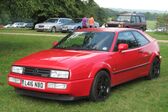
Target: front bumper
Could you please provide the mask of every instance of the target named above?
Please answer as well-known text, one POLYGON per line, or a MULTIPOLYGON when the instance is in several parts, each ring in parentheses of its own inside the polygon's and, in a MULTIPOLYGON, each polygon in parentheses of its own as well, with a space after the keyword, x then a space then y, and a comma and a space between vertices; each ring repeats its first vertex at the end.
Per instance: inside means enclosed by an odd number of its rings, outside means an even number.
POLYGON ((60 80, 52 78, 48 78, 32 76, 23 75, 19 74, 11 73, 7 76, 10 77, 12 77, 20 79, 20 83, 18 83, 10 82, 8 79, 8 84, 13 87, 18 89, 15 90, 19 91, 19 93, 31 96, 40 97, 42 93, 43 95, 41 96, 56 96, 53 98, 59 99, 60 101, 60 96, 64 96, 63 99, 67 99, 65 98, 69 99, 67 97, 68 95, 72 101, 75 97, 80 97, 89 96, 90 92, 90 90, 92 83, 93 79, 92 78, 88 79, 78 80, 70 81, 72 80, 60 80), (36 81, 40 81, 45 83, 45 89, 41 89, 28 87, 23 86, 21 82, 22 82, 22 80, 29 80, 36 81), (49 83, 60 83, 67 84, 67 88, 65 89, 48 88, 47 85, 49 83), (30 92, 25 92, 25 91, 29 91, 30 92), (55 97, 57 96, 59 96, 59 97, 55 97), (66 98, 64 97, 66 96, 66 98))
POLYGON ((62 32, 72 32, 76 29, 62 29, 62 32))
POLYGON ((51 28, 47 28, 44 27, 40 28, 34 28, 38 31, 51 31, 51 28))

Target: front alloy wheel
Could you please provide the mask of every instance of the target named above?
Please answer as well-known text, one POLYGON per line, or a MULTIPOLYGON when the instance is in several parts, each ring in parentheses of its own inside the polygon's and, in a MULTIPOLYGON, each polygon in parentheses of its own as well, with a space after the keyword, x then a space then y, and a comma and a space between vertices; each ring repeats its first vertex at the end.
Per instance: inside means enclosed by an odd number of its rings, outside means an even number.
POLYGON ((54 33, 56 32, 56 28, 54 27, 52 27, 51 32, 55 32, 54 33))
POLYGON ((90 95, 90 99, 94 101, 101 101, 106 99, 109 95, 110 91, 110 87, 111 83, 110 82, 110 78, 107 72, 105 71, 101 71, 99 72, 98 72, 94 80, 91 90, 90 95))

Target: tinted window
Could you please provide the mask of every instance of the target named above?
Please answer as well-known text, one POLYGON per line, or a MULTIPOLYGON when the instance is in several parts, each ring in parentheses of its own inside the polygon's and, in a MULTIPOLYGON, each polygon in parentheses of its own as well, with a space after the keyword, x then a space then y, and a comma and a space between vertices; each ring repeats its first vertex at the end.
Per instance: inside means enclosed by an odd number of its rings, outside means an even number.
POLYGON ((117 42, 115 47, 115 51, 119 50, 118 49, 118 45, 122 43, 128 44, 129 49, 133 48, 138 47, 137 41, 135 39, 131 32, 120 32, 118 36, 117 42))
POLYGON ((144 16, 141 16, 141 22, 145 22, 146 21, 144 16))
POLYGON ((64 23, 66 21, 64 19, 60 19, 59 22, 64 23))
POLYGON ((93 50, 108 51, 111 47, 112 42, 115 34, 112 32, 75 32, 71 34, 66 37, 60 41, 58 45, 53 48, 57 48, 66 49, 79 50, 93 50))
POLYGON ((143 35, 136 31, 133 31, 133 35, 134 35, 137 41, 139 46, 142 46, 148 44, 149 42, 143 35))
POLYGON ((129 22, 131 18, 131 16, 123 15, 121 15, 117 17, 117 21, 129 22))
POLYGON ((134 16, 132 16, 131 21, 132 23, 136 23, 136 17, 134 16))
POLYGON ((140 17, 138 16, 136 16, 136 22, 139 23, 140 23, 140 17))

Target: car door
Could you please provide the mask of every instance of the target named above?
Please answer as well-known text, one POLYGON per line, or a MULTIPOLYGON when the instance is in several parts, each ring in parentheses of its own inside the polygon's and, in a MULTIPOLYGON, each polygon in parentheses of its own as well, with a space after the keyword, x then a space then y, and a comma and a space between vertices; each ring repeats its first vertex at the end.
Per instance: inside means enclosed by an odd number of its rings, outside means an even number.
POLYGON ((139 60, 140 56, 140 55, 137 42, 132 33, 130 32, 132 31, 126 31, 122 32, 119 32, 114 51, 115 53, 113 57, 114 61, 115 59, 116 66, 115 71, 113 67, 113 72, 112 81, 113 85, 116 85, 133 79, 139 77, 141 73, 140 69, 141 61, 139 60), (128 48, 129 47, 127 50, 120 52, 117 48, 119 44, 120 44, 123 43, 128 44, 128 48))
POLYGON ((149 44, 150 42, 143 34, 137 31, 132 31, 132 32, 134 36, 137 41, 138 45, 139 55, 140 56, 139 60, 141 63, 141 65, 145 68, 140 71, 143 71, 143 74, 146 74, 147 73, 145 65, 146 67, 149 63, 151 55, 152 57, 152 52, 149 50, 151 49, 149 44))
POLYGON ((58 22, 57 29, 57 31, 61 31, 63 24, 64 26, 65 20, 64 18, 60 18, 58 22))

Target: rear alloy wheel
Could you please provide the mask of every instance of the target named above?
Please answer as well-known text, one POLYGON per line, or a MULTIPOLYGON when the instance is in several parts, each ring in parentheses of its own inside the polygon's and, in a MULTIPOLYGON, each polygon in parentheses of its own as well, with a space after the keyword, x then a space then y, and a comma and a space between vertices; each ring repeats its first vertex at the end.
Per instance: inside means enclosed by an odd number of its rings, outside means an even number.
POLYGON ((151 70, 150 68, 149 75, 148 74, 147 79, 151 80, 151 79, 159 77, 160 73, 160 60, 157 58, 156 57, 153 61, 152 65, 151 66, 151 70))
POLYGON ((51 32, 55 33, 56 32, 56 28, 54 27, 52 27, 51 32))
POLYGON ((98 72, 94 80, 91 90, 90 95, 90 99, 94 101, 100 101, 104 100, 109 96, 110 90, 110 84, 111 86, 110 78, 107 72, 105 71, 102 71, 98 72))

